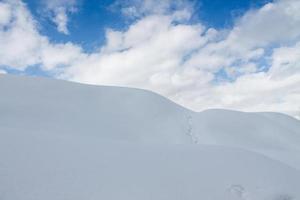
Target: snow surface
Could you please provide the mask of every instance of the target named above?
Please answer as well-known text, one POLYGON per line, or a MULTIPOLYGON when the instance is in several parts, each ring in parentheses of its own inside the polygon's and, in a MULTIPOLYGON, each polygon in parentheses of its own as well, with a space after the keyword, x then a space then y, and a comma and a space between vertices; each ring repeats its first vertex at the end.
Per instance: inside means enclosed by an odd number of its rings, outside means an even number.
POLYGON ((200 200, 295 200, 300 199, 300 121, 286 115, 275 113, 248 113, 225 110, 208 110, 197 113, 184 108, 154 93, 145 90, 116 87, 92 86, 42 78, 22 77, 7 75, 0 75, 0 200, 149 200, 200 200))

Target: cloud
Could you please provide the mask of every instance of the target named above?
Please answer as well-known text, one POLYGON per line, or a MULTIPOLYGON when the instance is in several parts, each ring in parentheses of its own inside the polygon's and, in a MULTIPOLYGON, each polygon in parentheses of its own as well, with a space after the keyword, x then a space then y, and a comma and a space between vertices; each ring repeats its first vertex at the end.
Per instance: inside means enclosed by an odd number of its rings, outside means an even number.
POLYGON ((183 0, 162 0, 164 1, 156 0, 116 0, 112 7, 115 9, 121 10, 122 13, 126 16, 130 18, 141 18, 150 15, 176 15, 178 19, 188 19, 191 15, 192 10, 193 12, 193 4, 195 4, 191 1, 183 0))
POLYGON ((4 70, 0 69, 0 74, 6 74, 8 73, 4 70))
POLYGON ((134 87, 138 86, 143 88, 152 89, 164 93, 172 93, 173 90, 179 90, 174 87, 185 87, 192 84, 188 77, 198 74, 197 70, 189 69, 183 69, 181 66, 185 58, 195 50, 204 45, 208 40, 205 29, 201 24, 193 25, 172 25, 174 20, 173 16, 151 15, 140 20, 134 24, 125 32, 121 32, 110 30, 107 31, 107 44, 103 46, 100 52, 89 55, 83 64, 80 62, 67 69, 66 72, 73 80, 92 83, 112 85, 122 85, 134 87))
POLYGON ((2 26, 7 23, 10 19, 11 17, 11 13, 9 7, 11 5, 5 4, 0 2, 0 26, 2 26))
POLYGON ((300 2, 296 0, 281 0, 274 3, 269 3, 264 6, 260 9, 256 10, 252 10, 247 13, 238 21, 236 26, 233 30, 231 34, 229 39, 234 41, 238 40, 243 45, 248 47, 248 48, 260 46, 265 46, 271 43, 280 44, 291 41, 299 40, 300 32, 299 33, 300 20, 300 16, 299 12, 300 6, 300 2))
POLYGON ((2 22, 0 26, 0 65, 5 65, 16 68, 20 69, 24 69, 29 65, 35 64, 39 58, 36 56, 38 52, 39 46, 45 42, 46 38, 39 35, 36 28, 35 22, 32 18, 30 13, 25 7, 23 3, 15 1, 8 1, 0 4, 3 13, 10 13, 5 16, 5 20, 1 20, 2 22))
POLYGON ((71 43, 61 44, 51 43, 48 38, 39 33, 37 22, 33 18, 31 14, 24 3, 20 1, 8 1, 3 3, 0 2, 0 9, 3 9, 3 13, 9 13, 3 22, 0 26, 0 66, 7 66, 19 70, 24 70, 28 67, 36 65, 41 65, 42 69, 49 70, 56 68, 55 71, 62 66, 66 66, 71 65, 73 61, 81 55, 81 48, 71 43))
POLYGON ((270 3, 256 10, 249 10, 245 15, 238 19, 232 29, 218 30, 205 26, 199 22, 190 23, 189 19, 191 12, 189 4, 176 7, 170 5, 175 1, 163 1, 168 4, 152 4, 152 1, 138 1, 138 3, 128 4, 124 8, 136 7, 137 9, 126 13, 136 17, 126 31, 107 29, 105 37, 107 43, 91 53, 85 53, 80 46, 70 43, 54 43, 39 33, 37 24, 23 2, 12 6, 10 2, 0 4, 0 9, 5 10, 0 18, 0 65, 9 66, 19 70, 23 70, 33 65, 38 65, 44 70, 54 73, 56 77, 85 83, 104 85, 113 85, 135 87, 147 89, 157 92, 187 107, 197 111, 209 108, 224 108, 248 111, 277 111, 300 117, 300 54, 300 16, 298 12, 300 5, 298 0, 283 0, 270 3))
POLYGON ((62 33, 67 34, 69 34, 69 29, 68 31, 67 25, 69 20, 68 15, 77 11, 77 4, 78 4, 77 0, 44 0, 45 8, 46 11, 51 19, 57 26, 57 30, 62 33))

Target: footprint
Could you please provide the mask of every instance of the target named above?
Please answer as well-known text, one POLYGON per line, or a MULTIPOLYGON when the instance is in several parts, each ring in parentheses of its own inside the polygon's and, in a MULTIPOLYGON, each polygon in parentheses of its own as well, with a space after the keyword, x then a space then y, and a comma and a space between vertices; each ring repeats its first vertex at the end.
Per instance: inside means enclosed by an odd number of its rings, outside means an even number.
POLYGON ((199 139, 198 136, 193 133, 193 127, 192 116, 188 115, 187 118, 187 122, 188 126, 187 133, 188 136, 192 138, 191 139, 192 143, 197 144, 199 143, 199 139))
POLYGON ((229 189, 229 192, 234 196, 238 198, 236 199, 240 199, 244 200, 247 199, 247 193, 244 187, 241 185, 235 184, 237 185, 231 185, 229 189))
POLYGON ((295 199, 291 196, 287 194, 279 194, 281 195, 277 195, 274 199, 275 200, 291 200, 295 199))

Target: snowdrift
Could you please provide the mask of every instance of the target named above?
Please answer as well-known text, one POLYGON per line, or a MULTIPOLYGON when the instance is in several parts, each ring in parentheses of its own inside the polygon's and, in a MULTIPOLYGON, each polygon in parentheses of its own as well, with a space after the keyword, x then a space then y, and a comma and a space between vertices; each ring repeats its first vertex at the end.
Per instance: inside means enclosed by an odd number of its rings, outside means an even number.
POLYGON ((101 199, 128 200, 153 199, 157 200, 196 199, 222 199, 285 200, 300 199, 300 122, 292 117, 276 113, 248 113, 224 110, 209 110, 197 113, 184 108, 154 93, 145 90, 116 87, 93 86, 41 78, 19 77, 8 75, 0 75, 0 200, 30 200, 34 199, 53 200, 88 200, 101 199))

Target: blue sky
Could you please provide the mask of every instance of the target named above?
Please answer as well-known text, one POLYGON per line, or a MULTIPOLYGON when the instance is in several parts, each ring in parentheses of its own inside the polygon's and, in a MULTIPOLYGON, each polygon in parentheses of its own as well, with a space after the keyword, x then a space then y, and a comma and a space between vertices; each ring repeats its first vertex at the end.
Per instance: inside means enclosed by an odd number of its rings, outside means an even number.
POLYGON ((196 111, 212 108, 223 108, 247 111, 274 111, 286 113, 300 118, 300 13, 300 0, 226 0, 201 0, 197 1, 181 0, 116 0, 112 1, 82 0, 0 0, 0 73, 6 73, 48 77, 89 84, 133 87, 151 90, 167 97, 173 101, 196 111))
POLYGON ((44 4, 42 1, 29 0, 25 1, 30 9, 34 14, 41 24, 41 32, 48 36, 50 38, 55 41, 62 42, 67 42, 69 41, 80 44, 84 47, 87 52, 97 47, 105 42, 104 33, 106 28, 109 27, 116 29, 125 29, 126 23, 121 14, 122 13, 114 12, 109 7, 115 2, 104 0, 96 0, 82 1, 78 2, 78 11, 71 14, 70 18, 70 22, 68 25, 68 29, 70 30, 70 34, 66 35, 61 33, 57 31, 56 26, 50 19, 46 17, 42 10, 43 10, 44 4))
MULTIPOLYGON (((52 40, 60 42, 66 42, 70 41, 82 45, 86 51, 91 51, 103 44, 105 41, 105 29, 108 28, 123 30, 127 28, 132 21, 125 18, 117 7, 113 8, 115 1, 113 0, 82 0, 78 1, 78 10, 76 13, 72 13, 70 17, 70 22, 67 27, 70 31, 70 35, 63 34, 57 31, 56 26, 49 18, 45 17, 45 13, 43 13, 44 5, 43 1, 29 0, 24 0, 30 10, 35 16, 41 25, 41 32, 46 35, 52 40)), ((232 26, 235 19, 250 9, 259 7, 273 0, 245 0, 241 1, 237 0, 229 0, 225 1, 219 0, 200 0, 198 1, 192 1, 195 9, 193 15, 193 20, 201 20, 205 25, 219 29, 227 28, 232 26)))

